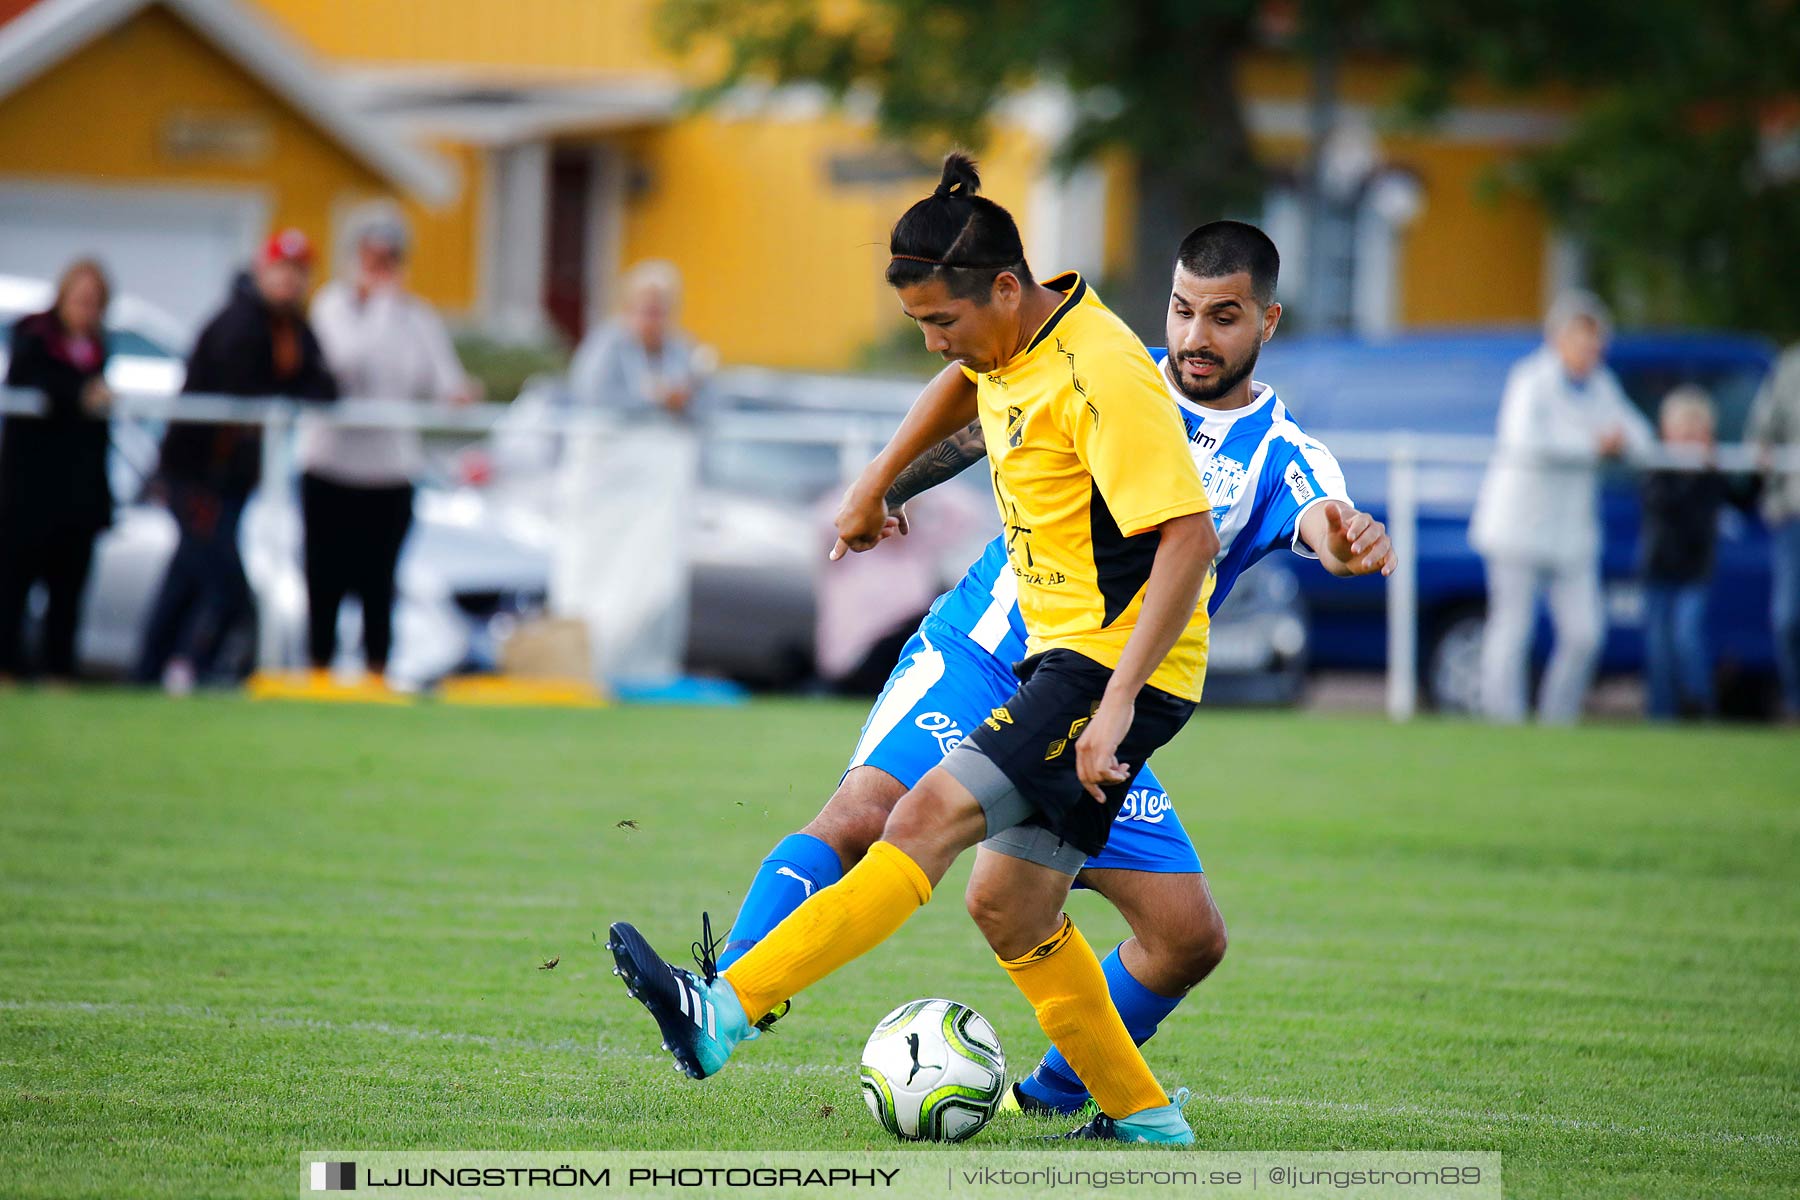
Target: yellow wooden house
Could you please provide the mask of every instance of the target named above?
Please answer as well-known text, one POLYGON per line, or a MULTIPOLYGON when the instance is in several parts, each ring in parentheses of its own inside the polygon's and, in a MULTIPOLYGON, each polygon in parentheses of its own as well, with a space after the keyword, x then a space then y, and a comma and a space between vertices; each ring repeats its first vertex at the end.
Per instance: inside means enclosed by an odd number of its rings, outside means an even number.
MULTIPOLYGON (((866 111, 833 108, 816 89, 744 90, 705 114, 683 108, 683 75, 652 37, 653 0, 0 0, 0 60, 0 272, 48 274, 74 252, 97 252, 114 264, 122 286, 195 320, 222 295, 225 275, 272 225, 296 224, 338 251, 346 212, 374 194, 399 197, 416 225, 414 285, 459 322, 509 336, 575 335, 610 309, 621 270, 640 258, 672 259, 688 280, 684 322, 728 362, 842 370, 901 325, 881 275, 889 224, 936 179, 930 160, 876 139, 866 111)), ((1343 316, 1368 333, 1423 326, 1532 322, 1577 267, 1575 256, 1530 204, 1481 197, 1482 176, 1524 146, 1556 136, 1564 109, 1471 94, 1429 132, 1395 133, 1382 120, 1398 74, 1379 62, 1345 64, 1338 124, 1328 142, 1351 233, 1343 316)), ((1117 161, 1059 176, 1048 156, 1071 111, 1066 95, 1041 87, 1010 100, 982 157, 988 192, 1019 215, 1032 261, 1044 273, 1074 266, 1102 279, 1130 263, 1135 239, 1131 174, 1117 161)), ((1253 134, 1270 160, 1299 162, 1307 147, 1306 69, 1273 52, 1250 60, 1243 73, 1253 134)), ((1283 291, 1295 297, 1309 270, 1293 192, 1277 186, 1262 216, 1288 258, 1283 291)))
POLYGON ((452 205, 465 186, 453 162, 423 150, 350 107, 323 74, 261 12, 224 0, 53 0, 27 8, 0 28, 0 273, 50 278, 76 254, 95 253, 108 264, 120 288, 150 299, 192 328, 224 297, 230 278, 272 228, 293 224, 325 240, 344 206, 379 195, 404 195, 423 205, 452 205))

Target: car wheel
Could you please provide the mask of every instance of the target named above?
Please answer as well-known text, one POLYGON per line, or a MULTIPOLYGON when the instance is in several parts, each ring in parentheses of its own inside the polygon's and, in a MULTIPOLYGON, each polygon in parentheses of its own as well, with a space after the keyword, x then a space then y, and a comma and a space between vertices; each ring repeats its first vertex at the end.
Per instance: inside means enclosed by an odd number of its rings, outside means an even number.
POLYGON ((1485 612, 1477 607, 1456 610, 1437 625, 1428 645, 1424 661, 1423 683, 1427 702, 1435 711, 1470 715, 1479 711, 1481 649, 1485 619, 1485 612))

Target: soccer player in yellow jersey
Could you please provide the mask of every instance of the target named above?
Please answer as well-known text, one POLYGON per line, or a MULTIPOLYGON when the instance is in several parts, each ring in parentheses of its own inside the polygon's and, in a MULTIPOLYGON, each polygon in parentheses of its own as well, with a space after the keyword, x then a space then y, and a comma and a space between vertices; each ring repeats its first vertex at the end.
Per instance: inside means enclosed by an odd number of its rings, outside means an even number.
POLYGON ((714 1074, 777 1005, 887 939, 924 902, 959 854, 987 838, 1005 852, 984 856, 983 868, 1017 901, 1007 919, 984 922, 984 933, 1049 1037, 1089 1086, 1102 1114, 1076 1135, 1130 1142, 1190 1143, 1193 1136, 1180 1107, 1158 1084, 1113 1007, 1097 957, 1061 909, 1085 857, 1102 850, 1132 775, 1186 723, 1200 697, 1208 645, 1205 594, 1218 541, 1183 426, 1143 345, 1076 274, 1035 282, 1011 215, 980 195, 973 163, 952 154, 935 193, 911 207, 892 231, 888 280, 931 348, 977 381, 975 403, 928 391, 847 496, 838 524, 853 544, 879 536, 889 485, 920 454, 979 416, 994 469, 996 494, 1030 641, 1017 692, 898 802, 878 843, 837 883, 816 893, 722 974, 708 980, 669 965, 630 924, 613 924, 608 944, 630 991, 651 1011, 679 1068, 698 1079, 714 1074))

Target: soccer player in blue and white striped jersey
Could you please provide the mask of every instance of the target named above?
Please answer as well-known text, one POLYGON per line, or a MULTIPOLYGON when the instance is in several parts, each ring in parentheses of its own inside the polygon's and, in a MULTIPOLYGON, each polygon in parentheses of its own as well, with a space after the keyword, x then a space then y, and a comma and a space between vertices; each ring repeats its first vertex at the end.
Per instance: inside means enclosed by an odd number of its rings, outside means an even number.
MULTIPOLYGON (((1274 550, 1289 549, 1342 576, 1391 572, 1391 550, 1383 526, 1351 505, 1338 464, 1323 444, 1305 434, 1271 386, 1251 378, 1260 348, 1275 331, 1282 309, 1273 297, 1280 259, 1263 232, 1239 222, 1215 222, 1191 232, 1178 251, 1166 328, 1168 351, 1152 353, 1185 426, 1219 534, 1211 608, 1215 612, 1241 573, 1274 550)), ((1026 657, 1026 633, 1002 536, 995 539, 957 585, 938 599, 905 649, 872 711, 836 793, 812 823, 778 843, 757 872, 717 961, 728 967, 816 890, 834 883, 874 843, 897 800, 1018 688, 1011 666, 1026 657)), ((1134 1040, 1141 1044, 1222 957, 1226 935, 1195 850, 1160 782, 1146 765, 1135 779, 1103 852, 1081 866, 1078 881, 1113 901, 1135 934, 1103 962, 1111 997, 1134 1040)), ((846 500, 835 558, 846 549, 867 549, 905 527, 904 501, 980 459, 985 452, 978 423, 914 463, 887 494, 885 507, 846 500)), ((1054 1048, 1010 1097, 1021 1108, 1073 1112, 1085 1102, 1088 1091, 1054 1048)), ((1005 848, 984 846, 969 887, 968 904, 978 923, 1007 903, 988 886, 984 863, 1005 848)), ((930 387, 975 387, 955 363, 930 387)))

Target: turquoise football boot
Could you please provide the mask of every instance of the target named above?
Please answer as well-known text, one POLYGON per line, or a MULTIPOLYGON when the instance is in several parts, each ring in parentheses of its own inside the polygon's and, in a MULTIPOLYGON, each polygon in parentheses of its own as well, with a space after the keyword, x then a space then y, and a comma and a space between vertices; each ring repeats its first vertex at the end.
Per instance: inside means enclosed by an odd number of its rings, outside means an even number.
POLYGON ((676 1067, 697 1080, 716 1074, 729 1059, 737 1043, 758 1037, 761 1032, 751 1025, 731 985, 718 976, 706 978, 664 961, 633 926, 618 922, 610 927, 607 946, 615 960, 614 974, 623 977, 629 994, 643 1004, 658 1024, 662 1037, 662 1048, 673 1056, 676 1067))
POLYGON ((1113 1118, 1102 1113, 1086 1124, 1067 1134, 1060 1136, 1064 1139, 1108 1140, 1137 1144, 1191 1145, 1195 1141, 1193 1131, 1181 1111, 1192 1095, 1183 1087, 1172 1095, 1168 1104, 1143 1110, 1124 1118, 1113 1118))

